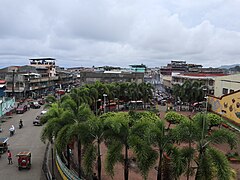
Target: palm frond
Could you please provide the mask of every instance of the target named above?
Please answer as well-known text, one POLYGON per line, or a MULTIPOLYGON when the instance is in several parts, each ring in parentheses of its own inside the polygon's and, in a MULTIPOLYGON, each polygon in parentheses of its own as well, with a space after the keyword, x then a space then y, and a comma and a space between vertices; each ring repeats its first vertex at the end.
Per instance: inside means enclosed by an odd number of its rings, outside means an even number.
POLYGON ((237 142, 237 138, 236 134, 228 130, 224 129, 220 129, 216 131, 211 132, 213 133, 208 137, 208 140, 214 143, 220 144, 221 143, 228 143, 230 146, 232 150, 235 146, 236 148, 237 142))
POLYGON ((89 144, 89 145, 85 147, 85 151, 83 159, 83 163, 84 171, 86 174, 87 175, 89 176, 93 174, 93 171, 94 163, 96 159, 96 155, 97 149, 96 151, 96 146, 92 145, 94 144, 89 144))
POLYGON ((228 180, 232 177, 230 165, 225 155, 221 152, 213 148, 209 148, 207 153, 208 153, 211 158, 211 162, 212 162, 216 169, 216 175, 218 179, 224 180, 228 180))
POLYGON ((114 174, 114 169, 113 171, 115 164, 119 161, 121 161, 121 153, 123 148, 123 144, 118 141, 113 141, 115 142, 111 142, 108 147, 107 155, 105 161, 106 162, 105 165, 106 172, 113 178, 114 174))

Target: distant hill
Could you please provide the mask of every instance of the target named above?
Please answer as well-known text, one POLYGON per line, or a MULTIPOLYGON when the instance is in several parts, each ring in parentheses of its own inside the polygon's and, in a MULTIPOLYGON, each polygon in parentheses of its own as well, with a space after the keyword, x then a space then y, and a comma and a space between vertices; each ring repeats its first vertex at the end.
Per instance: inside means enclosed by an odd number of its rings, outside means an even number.
POLYGON ((231 65, 223 65, 218 68, 224 69, 228 69, 233 68, 237 66, 240 66, 240 64, 235 64, 231 65))

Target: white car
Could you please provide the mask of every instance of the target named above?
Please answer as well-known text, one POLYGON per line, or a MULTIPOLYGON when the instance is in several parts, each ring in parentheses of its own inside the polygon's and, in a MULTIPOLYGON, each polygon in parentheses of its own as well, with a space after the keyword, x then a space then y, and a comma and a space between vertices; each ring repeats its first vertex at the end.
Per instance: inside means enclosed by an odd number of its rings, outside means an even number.
POLYGON ((47 110, 42 110, 41 113, 41 115, 45 115, 43 114, 47 113, 47 110))

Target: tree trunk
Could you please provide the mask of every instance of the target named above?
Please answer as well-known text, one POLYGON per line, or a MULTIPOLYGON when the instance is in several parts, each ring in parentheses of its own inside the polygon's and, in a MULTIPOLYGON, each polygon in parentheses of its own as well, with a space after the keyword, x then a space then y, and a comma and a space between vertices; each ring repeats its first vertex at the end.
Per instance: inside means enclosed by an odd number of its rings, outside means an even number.
POLYGON ((201 146, 200 148, 198 161, 198 165, 197 170, 195 177, 195 180, 199 180, 202 179, 201 172, 202 164, 202 160, 204 156, 204 154, 205 148, 204 150, 201 146))
POLYGON ((78 174, 80 179, 82 175, 81 168, 81 157, 82 153, 81 150, 82 152, 81 147, 81 142, 78 138, 78 174))
POLYGON ((162 178, 162 162, 163 156, 162 158, 163 154, 163 150, 160 150, 159 155, 159 159, 158 168, 157 172, 158 170, 157 175, 157 180, 161 180, 162 178))
POLYGON ((97 104, 97 100, 95 100, 95 109, 96 117, 98 115, 97 104))
MULTIPOLYGON (((190 176, 190 170, 191 164, 191 160, 192 159, 188 158, 187 172, 187 180, 189 180, 190 176)), ((191 142, 189 140, 189 148, 191 148, 191 142)))
POLYGON ((128 165, 128 147, 129 146, 125 145, 125 153, 124 166, 124 179, 127 180, 128 180, 128 172, 129 174, 128 165))
POLYGON ((101 180, 101 158, 100 145, 100 141, 98 138, 98 157, 97 161, 98 167, 98 180, 101 180))
POLYGON ((169 122, 167 129, 168 131, 170 129, 171 123, 169 122))
POLYGON ((67 147, 67 168, 70 169, 70 149, 68 144, 67 147))

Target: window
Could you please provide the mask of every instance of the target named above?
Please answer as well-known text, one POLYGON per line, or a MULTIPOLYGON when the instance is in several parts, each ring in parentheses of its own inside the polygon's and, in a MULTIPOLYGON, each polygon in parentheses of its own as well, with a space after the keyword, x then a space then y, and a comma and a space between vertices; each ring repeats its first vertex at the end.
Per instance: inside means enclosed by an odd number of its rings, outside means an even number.
POLYGON ((230 93, 233 93, 235 91, 232 89, 230 89, 230 93))
POLYGON ((214 85, 214 81, 212 80, 209 81, 209 86, 213 86, 214 85))
POLYGON ((228 94, 228 89, 224 88, 223 89, 222 93, 224 94, 228 94))

